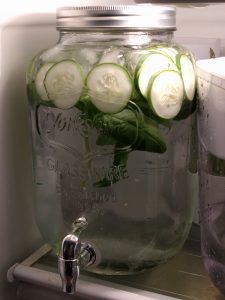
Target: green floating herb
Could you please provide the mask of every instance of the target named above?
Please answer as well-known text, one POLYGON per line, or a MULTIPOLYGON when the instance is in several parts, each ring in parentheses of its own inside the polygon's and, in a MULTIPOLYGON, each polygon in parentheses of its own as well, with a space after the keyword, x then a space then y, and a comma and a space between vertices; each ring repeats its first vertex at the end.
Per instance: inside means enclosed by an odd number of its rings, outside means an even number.
POLYGON ((161 118, 154 113, 149 106, 148 102, 147 101, 144 97, 140 95, 136 95, 136 99, 133 100, 135 103, 140 109, 144 115, 151 119, 152 123, 154 123, 156 126, 161 125, 168 128, 171 128, 172 124, 172 120, 170 119, 165 119, 161 118))
POLYGON ((128 152, 126 151, 121 150, 121 148, 118 144, 115 148, 114 153, 113 170, 111 179, 107 178, 106 177, 99 181, 94 184, 97 187, 106 187, 117 182, 121 179, 125 179, 128 178, 126 168, 128 160, 128 152))
POLYGON ((112 168, 114 170, 112 178, 105 178, 95 183, 94 185, 100 187, 106 187, 117 182, 122 178, 126 178, 125 175, 129 152, 135 150, 159 153, 164 153, 166 150, 166 144, 156 121, 153 121, 139 111, 136 111, 128 107, 124 109, 120 112, 115 114, 108 114, 100 112, 91 102, 88 97, 85 97, 80 100, 76 106, 81 110, 83 119, 89 120, 92 128, 96 128, 98 135, 96 142, 98 146, 114 145, 114 159, 112 168))
POLYGON ((110 136, 108 136, 102 133, 100 133, 97 138, 96 143, 99 146, 114 145, 116 144, 116 140, 110 136))
POLYGON ((100 145, 115 144, 119 144, 125 147, 129 147, 131 151, 132 150, 139 150, 158 153, 164 153, 166 150, 166 144, 162 135, 156 124, 146 117, 138 116, 139 113, 129 108, 124 108, 121 112, 114 114, 106 114, 102 113, 93 106, 88 97, 86 97, 77 103, 77 108, 81 110, 83 114, 82 117, 91 121, 93 127, 100 130, 99 136, 96 142, 100 145))
POLYGON ((166 151, 166 144, 158 128, 154 125, 144 119, 139 125, 138 123, 136 113, 129 109, 125 109, 119 113, 115 114, 99 114, 95 117, 94 122, 96 124, 102 124, 102 128, 103 132, 115 140, 121 145, 128 146, 132 150, 139 150, 158 153, 162 153, 166 151))

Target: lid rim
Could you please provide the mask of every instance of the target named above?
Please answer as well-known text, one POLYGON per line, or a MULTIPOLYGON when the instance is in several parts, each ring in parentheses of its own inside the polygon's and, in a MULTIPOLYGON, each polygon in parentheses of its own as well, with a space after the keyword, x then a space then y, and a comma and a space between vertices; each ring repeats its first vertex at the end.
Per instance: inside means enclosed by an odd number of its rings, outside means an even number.
POLYGON ((56 26, 58 30, 74 27, 75 30, 81 30, 81 28, 91 28, 96 29, 103 28, 115 29, 119 28, 123 29, 127 28, 129 29, 136 28, 134 29, 144 28, 147 30, 155 30, 156 28, 160 30, 176 30, 176 9, 172 7, 168 7, 150 4, 144 5, 124 5, 102 6, 90 6, 64 7, 58 8, 56 14, 57 22, 56 26))

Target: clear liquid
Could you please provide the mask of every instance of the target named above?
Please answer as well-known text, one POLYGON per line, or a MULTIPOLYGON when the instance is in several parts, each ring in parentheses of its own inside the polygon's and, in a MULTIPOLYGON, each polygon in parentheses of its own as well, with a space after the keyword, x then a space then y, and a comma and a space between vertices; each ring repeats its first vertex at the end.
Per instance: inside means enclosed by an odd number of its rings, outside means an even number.
POLYGON ((40 105, 35 113, 33 110, 33 131, 35 147, 35 209, 38 226, 43 236, 53 247, 57 254, 62 238, 71 231, 73 222, 82 215, 88 220, 88 227, 81 233, 81 239, 92 244, 97 254, 97 264, 89 269, 97 273, 112 274, 123 274, 134 273, 156 265, 172 257, 182 246, 189 231, 193 215, 195 192, 192 187, 197 175, 191 172, 190 135, 192 124, 192 116, 182 121, 174 121, 170 128, 162 128, 167 143, 167 151, 162 154, 139 151, 128 152, 128 160, 125 167, 122 163, 113 168, 114 153, 112 145, 96 146, 96 140, 99 132, 88 123, 84 123, 79 117, 79 111, 75 108, 65 111, 56 108, 40 105), (104 184, 107 180, 113 182, 109 185, 104 184))
POLYGON ((224 245, 225 230, 223 225, 225 214, 225 204, 216 206, 210 209, 210 214, 217 216, 213 223, 220 223, 220 225, 217 225, 215 230, 215 224, 210 225, 206 226, 204 223, 205 228, 202 231, 202 252, 205 266, 212 281, 217 288, 225 295, 225 258, 224 251, 225 243, 224 245), (219 215, 217 214, 219 210, 219 215))
MULTIPOLYGON (((41 53, 34 61, 27 75, 29 102, 31 106, 34 156, 35 208, 37 224, 45 240, 51 244, 57 254, 63 237, 72 231, 74 221, 80 217, 86 217, 89 226, 80 234, 81 240, 91 243, 97 255, 97 261, 90 271, 107 274, 124 274, 137 272, 165 261, 174 255, 182 246, 188 234, 192 220, 196 196, 195 183, 197 175, 191 138, 192 134, 196 99, 192 101, 186 100, 175 120, 166 120, 158 117, 137 89, 136 78, 137 65, 141 57, 151 45, 160 45, 160 40, 166 41, 171 35, 152 36, 148 33, 96 33, 92 32, 91 35, 87 33, 65 34, 56 46, 41 53), (38 94, 34 84, 39 68, 47 62, 58 62, 71 59, 78 63, 85 78, 97 64, 106 62, 115 64, 125 69, 128 73, 133 85, 133 91, 129 102, 119 114, 106 114, 98 110, 93 104, 85 83, 79 100, 74 107, 66 110, 60 110, 51 97, 46 101, 38 94)), ((178 53, 187 55, 191 59, 190 53, 185 49, 174 45, 178 53)))

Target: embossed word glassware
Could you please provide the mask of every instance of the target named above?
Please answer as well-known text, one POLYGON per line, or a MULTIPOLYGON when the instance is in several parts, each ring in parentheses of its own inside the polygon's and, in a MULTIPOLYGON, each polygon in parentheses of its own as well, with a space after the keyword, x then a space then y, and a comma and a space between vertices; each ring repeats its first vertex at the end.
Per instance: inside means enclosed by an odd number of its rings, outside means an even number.
POLYGON ((57 28, 60 34, 59 42, 54 46, 36 55, 30 64, 27 73, 27 87, 32 124, 34 176, 34 204, 37 224, 45 240, 50 243, 54 251, 58 253, 63 237, 74 230, 74 223, 78 218, 85 217, 89 225, 80 233, 80 239, 91 243, 96 253, 96 264, 89 270, 104 274, 130 274, 156 265, 172 257, 182 246, 188 234, 192 222, 193 212, 193 193, 192 184, 196 177, 191 148, 196 102, 195 92, 196 88, 195 63, 190 52, 173 42, 173 33, 175 29, 175 10, 170 7, 146 5, 134 6, 90 7, 65 7, 57 10, 57 28))

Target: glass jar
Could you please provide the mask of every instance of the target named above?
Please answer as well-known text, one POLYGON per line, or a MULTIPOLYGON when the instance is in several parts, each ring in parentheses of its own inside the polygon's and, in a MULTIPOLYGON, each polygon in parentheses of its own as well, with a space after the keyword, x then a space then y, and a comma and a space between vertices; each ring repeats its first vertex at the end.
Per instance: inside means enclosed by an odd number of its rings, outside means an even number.
POLYGON ((198 83, 199 99, 198 122, 198 130, 200 146, 199 153, 200 197, 200 216, 201 234, 202 254, 205 266, 212 281, 219 290, 225 295, 225 221, 225 142, 224 138, 225 118, 225 57, 198 61, 198 83))
POLYGON ((31 63, 27 73, 27 83, 32 125, 34 170, 34 203, 37 223, 45 240, 51 244, 55 252, 59 251, 62 238, 69 232, 73 231, 74 221, 81 216, 88 220, 88 226, 80 235, 81 240, 91 242, 97 254, 97 264, 90 270, 105 274, 130 274, 156 265, 172 257, 182 246, 188 234, 192 221, 194 207, 192 183, 196 176, 191 153, 191 141, 196 104, 195 93, 196 86, 194 59, 189 51, 173 43, 173 33, 175 29, 175 9, 150 5, 134 6, 90 7, 70 7, 59 9, 57 13, 57 27, 60 33, 60 40, 55 46, 36 55, 31 63))

